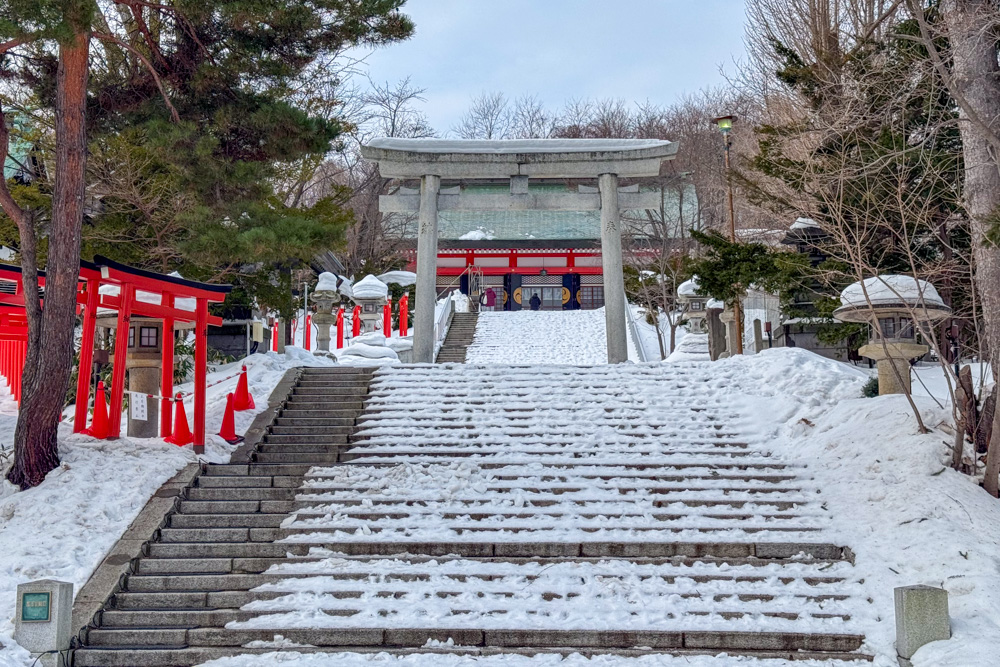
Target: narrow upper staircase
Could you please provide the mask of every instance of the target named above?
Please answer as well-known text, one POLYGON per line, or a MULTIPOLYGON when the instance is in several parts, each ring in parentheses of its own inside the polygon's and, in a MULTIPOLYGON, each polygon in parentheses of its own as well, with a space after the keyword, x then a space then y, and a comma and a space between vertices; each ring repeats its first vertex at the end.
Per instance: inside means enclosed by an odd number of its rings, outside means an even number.
POLYGON ((436 363, 465 363, 467 350, 474 338, 478 319, 478 313, 474 312, 455 313, 446 336, 436 358, 436 363))
POLYGON ((826 511, 805 467, 773 456, 740 433, 741 414, 706 386, 705 378, 683 366, 635 365, 582 367, 424 366, 392 366, 378 371, 306 370, 251 464, 208 467, 84 637, 75 665, 189 666, 215 657, 295 646, 292 650, 487 653, 739 654, 762 657, 863 660, 863 628, 870 606, 845 548, 825 538, 826 511))

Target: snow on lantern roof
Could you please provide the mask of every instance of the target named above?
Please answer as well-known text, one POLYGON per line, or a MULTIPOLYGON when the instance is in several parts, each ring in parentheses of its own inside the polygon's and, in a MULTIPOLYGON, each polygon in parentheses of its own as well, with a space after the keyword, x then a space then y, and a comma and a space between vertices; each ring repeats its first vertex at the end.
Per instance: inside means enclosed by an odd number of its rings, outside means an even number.
POLYGON ((710 299, 706 304, 706 310, 719 309, 725 309, 725 304, 723 301, 715 299, 710 299))
POLYGON ((794 230, 807 229, 819 229, 820 225, 814 220, 810 218, 800 217, 791 225, 790 229, 794 230))
POLYGON ((690 279, 682 283, 677 289, 678 296, 687 297, 699 296, 699 280, 697 274, 690 279))
POLYGON ((313 291, 324 291, 337 292, 337 284, 338 278, 335 274, 328 272, 322 272, 319 276, 317 284, 313 291))
POLYGON ((352 290, 354 299, 385 299, 388 295, 388 286, 373 275, 370 274, 365 276, 362 280, 353 285, 352 290))
POLYGON ((409 286, 415 284, 416 278, 416 274, 409 271, 397 270, 384 273, 378 276, 378 280, 386 284, 397 284, 403 287, 409 286))
POLYGON ((934 307, 945 308, 946 306, 933 285, 926 281, 917 279, 907 275, 895 275, 887 274, 854 283, 843 290, 841 294, 841 301, 844 307, 868 307, 869 303, 873 306, 886 306, 897 305, 934 307))

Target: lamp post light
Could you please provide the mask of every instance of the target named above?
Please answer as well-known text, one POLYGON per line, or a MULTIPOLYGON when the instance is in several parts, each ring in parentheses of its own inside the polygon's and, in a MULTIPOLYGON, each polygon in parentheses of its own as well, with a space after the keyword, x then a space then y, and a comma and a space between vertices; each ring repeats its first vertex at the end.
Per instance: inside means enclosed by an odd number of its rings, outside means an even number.
MULTIPOLYGON (((712 121, 722 133, 724 141, 725 153, 725 165, 727 185, 727 199, 730 227, 730 238, 733 243, 737 243, 736 227, 731 173, 730 152, 732 143, 730 134, 736 117, 732 115, 718 117, 712 121)), ((734 321, 736 329, 735 353, 743 355, 743 317, 739 294, 737 294, 734 303, 734 321)))

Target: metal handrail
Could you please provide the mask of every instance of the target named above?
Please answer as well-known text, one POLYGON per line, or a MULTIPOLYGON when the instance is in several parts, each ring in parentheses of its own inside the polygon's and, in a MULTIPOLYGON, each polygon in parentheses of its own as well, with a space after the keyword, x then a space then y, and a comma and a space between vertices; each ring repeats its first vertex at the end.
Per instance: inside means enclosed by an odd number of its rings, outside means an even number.
POLYGON ((632 312, 631 303, 628 301, 626 293, 626 314, 629 331, 641 362, 645 362, 649 360, 642 343, 642 339, 638 331, 638 326, 635 320, 634 313, 632 312))

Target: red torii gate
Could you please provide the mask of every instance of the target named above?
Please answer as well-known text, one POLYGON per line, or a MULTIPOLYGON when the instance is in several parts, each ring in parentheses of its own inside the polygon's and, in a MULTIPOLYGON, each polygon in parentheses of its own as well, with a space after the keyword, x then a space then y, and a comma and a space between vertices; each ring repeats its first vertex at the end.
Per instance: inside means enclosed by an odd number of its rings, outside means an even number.
POLYGON ((174 342, 174 322, 193 322, 195 335, 193 436, 195 452, 204 452, 206 423, 207 325, 221 326, 222 319, 208 314, 208 304, 222 302, 233 287, 229 285, 212 285, 142 270, 99 256, 95 260, 96 275, 81 268, 81 277, 86 279, 85 288, 77 295, 84 312, 74 425, 74 432, 85 430, 90 385, 89 370, 92 365, 98 308, 117 311, 117 332, 114 348, 112 383, 109 410, 111 416, 109 438, 119 438, 121 426, 120 416, 123 405, 128 335, 131 315, 162 319, 164 323, 162 354, 160 433, 162 438, 172 433, 172 410, 174 342), (195 311, 186 310, 175 307, 178 299, 195 299, 195 311), (116 285, 120 291, 117 296, 99 293, 101 285, 116 285), (158 304, 135 298, 139 291, 160 297, 158 304))

